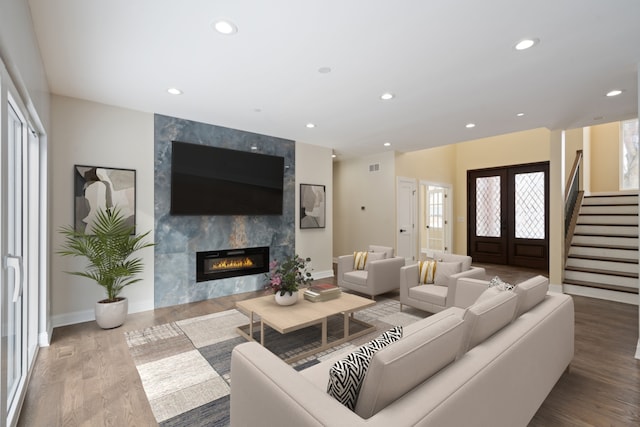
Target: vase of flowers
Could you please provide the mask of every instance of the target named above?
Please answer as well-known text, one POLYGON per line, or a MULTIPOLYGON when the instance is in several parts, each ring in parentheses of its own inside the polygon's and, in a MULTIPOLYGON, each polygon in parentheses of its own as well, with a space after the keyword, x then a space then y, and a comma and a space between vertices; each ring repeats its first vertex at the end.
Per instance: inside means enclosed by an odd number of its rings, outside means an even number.
POLYGON ((301 286, 306 284, 312 280, 311 274, 308 270, 308 262, 311 262, 310 258, 303 258, 297 255, 287 258, 281 262, 274 260, 270 262, 269 271, 266 275, 268 281, 266 288, 274 292, 276 302, 281 305, 290 305, 296 303, 298 299, 298 291, 301 286))

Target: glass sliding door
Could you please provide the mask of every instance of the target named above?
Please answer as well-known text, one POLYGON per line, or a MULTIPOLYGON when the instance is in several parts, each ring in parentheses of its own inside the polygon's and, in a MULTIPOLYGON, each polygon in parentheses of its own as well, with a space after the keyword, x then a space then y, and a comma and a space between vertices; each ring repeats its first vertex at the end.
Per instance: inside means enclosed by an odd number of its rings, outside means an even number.
POLYGON ((5 272, 6 300, 4 306, 6 310, 6 320, 4 338, 6 345, 6 394, 7 424, 10 424, 16 412, 21 391, 26 379, 26 317, 24 288, 25 270, 24 243, 26 239, 23 219, 26 210, 26 189, 24 184, 27 171, 25 154, 27 143, 25 122, 10 102, 8 107, 6 159, 4 163, 6 175, 4 175, 6 192, 5 207, 6 229, 6 253, 3 258, 5 272))
POLYGON ((0 60, 0 293, 0 426, 16 426, 26 389, 28 374, 33 368, 40 344, 47 345, 48 337, 46 312, 46 246, 47 242, 46 193, 40 190, 46 188, 46 147, 42 143, 41 134, 33 129, 42 129, 33 109, 28 109, 10 78, 4 65, 0 60), (42 344, 38 341, 42 333, 42 344))

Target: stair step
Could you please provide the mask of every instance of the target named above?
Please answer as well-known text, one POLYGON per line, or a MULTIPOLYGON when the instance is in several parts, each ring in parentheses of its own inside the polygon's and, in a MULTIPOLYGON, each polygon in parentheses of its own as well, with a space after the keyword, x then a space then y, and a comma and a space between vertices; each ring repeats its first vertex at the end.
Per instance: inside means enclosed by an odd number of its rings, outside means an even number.
POLYGON ((582 205, 614 205, 627 204, 629 205, 634 204, 638 204, 638 194, 625 194, 621 195, 595 195, 585 196, 583 199, 582 205))
POLYGON ((577 225, 619 225, 638 226, 638 214, 631 215, 629 214, 602 214, 580 213, 577 220, 577 225))
POLYGON ((628 251, 638 251, 638 246, 628 245, 619 245, 597 244, 595 243, 591 244, 585 243, 587 244, 572 242, 570 247, 581 248, 585 248, 602 249, 606 250, 607 249, 619 250, 628 251))
POLYGON ((613 275, 593 273, 594 272, 577 271, 566 267, 565 272, 565 280, 575 280, 598 283, 605 285, 621 286, 634 289, 638 288, 638 278, 632 277, 625 277, 618 275, 613 275))
POLYGON ((617 237, 618 236, 638 236, 638 226, 618 225, 601 225, 581 224, 577 224, 575 228, 574 235, 604 235, 617 237))
POLYGON ((562 283, 568 284, 596 288, 628 293, 637 294, 639 293, 637 288, 632 288, 623 286, 602 284, 601 283, 585 281, 565 279, 562 283))
POLYGON ((583 267, 566 267, 565 270, 592 274, 597 275, 613 276, 617 277, 632 278, 638 279, 639 275, 637 271, 635 272, 628 272, 613 270, 602 269, 583 267))
POLYGON ((631 260, 638 262, 640 255, 639 251, 635 247, 623 248, 617 248, 590 246, 577 245, 571 244, 569 251, 569 256, 588 257, 599 259, 616 260, 631 260))
POLYGON ((581 214, 619 214, 638 215, 638 204, 624 204, 622 205, 581 205, 579 212, 581 214))
POLYGON ((570 253, 568 258, 573 259, 586 260, 596 262, 618 263, 629 264, 633 264, 638 265, 638 258, 622 258, 602 256, 598 256, 579 254, 572 254, 570 253))
POLYGON ((623 262, 619 262, 599 259, 595 259, 591 257, 584 258, 576 257, 569 257, 566 262, 565 269, 566 270, 578 271, 590 273, 611 275, 629 277, 638 277, 638 262, 629 262, 629 260, 623 260, 623 262))
POLYGON ((638 237, 624 236, 614 236, 587 234, 574 234, 572 245, 586 245, 606 247, 623 247, 638 248, 638 237))

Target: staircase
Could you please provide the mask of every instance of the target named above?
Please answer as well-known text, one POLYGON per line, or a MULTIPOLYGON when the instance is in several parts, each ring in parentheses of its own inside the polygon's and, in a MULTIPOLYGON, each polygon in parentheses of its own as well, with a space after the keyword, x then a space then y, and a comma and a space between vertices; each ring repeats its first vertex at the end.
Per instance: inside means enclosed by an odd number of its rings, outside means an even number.
POLYGON ((566 262, 564 283, 566 292, 610 299, 638 304, 639 273, 638 262, 638 193, 618 193, 587 196, 583 198, 566 262))

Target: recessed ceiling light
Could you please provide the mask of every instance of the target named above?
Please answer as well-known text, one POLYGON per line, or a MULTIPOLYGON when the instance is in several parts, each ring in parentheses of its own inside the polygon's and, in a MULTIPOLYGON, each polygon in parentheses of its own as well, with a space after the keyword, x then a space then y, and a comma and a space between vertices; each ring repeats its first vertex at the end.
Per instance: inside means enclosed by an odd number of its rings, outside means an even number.
POLYGON ((383 144, 386 148, 387 147, 391 146, 391 143, 390 142, 386 142, 383 144))
POLYGON ((525 50, 530 48, 537 44, 540 40, 535 38, 533 39, 524 39, 518 42, 514 47, 517 50, 525 50))
POLYGON ((315 124, 311 123, 307 123, 306 126, 308 128, 315 128, 315 124))
POLYGON ((237 33, 238 30, 236 25, 232 22, 228 20, 224 19, 219 19, 221 20, 216 20, 213 24, 214 29, 219 33, 225 35, 231 35, 237 33))
POLYGON ((515 115, 518 117, 523 117, 525 114, 522 112, 520 112, 515 115))
POLYGON ((332 158, 336 158, 337 156, 335 153, 331 155, 332 158))
POLYGON ((617 89, 609 91, 606 95, 608 97, 614 97, 619 95, 624 91, 617 89))
POLYGON ((319 73, 323 74, 327 74, 331 72, 333 70, 329 67, 320 67, 318 70, 319 73))
POLYGON ((464 126, 467 128, 473 128, 477 125, 473 123, 468 123, 464 126))
POLYGON ((182 91, 176 88, 172 88, 174 87, 167 89, 167 92, 173 95, 178 95, 182 94, 182 91))
POLYGON ((396 96, 392 93, 388 92, 384 93, 380 96, 380 99, 385 100, 390 100, 394 98, 396 96))
POLYGON ((252 149, 250 150, 257 150, 258 148, 258 147, 254 145, 254 146, 249 147, 252 149))

